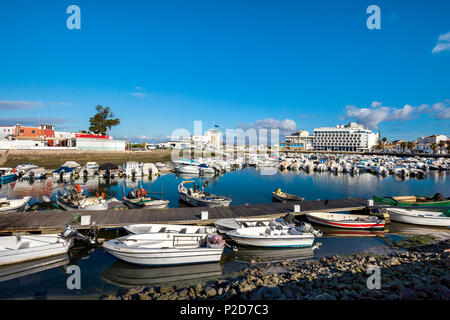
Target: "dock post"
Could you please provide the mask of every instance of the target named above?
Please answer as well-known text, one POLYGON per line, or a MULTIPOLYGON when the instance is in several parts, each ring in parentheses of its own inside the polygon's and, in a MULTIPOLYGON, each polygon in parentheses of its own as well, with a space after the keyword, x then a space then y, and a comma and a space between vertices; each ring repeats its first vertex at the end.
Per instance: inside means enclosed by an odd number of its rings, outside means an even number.
POLYGON ((367 206, 369 207, 374 205, 373 199, 367 199, 367 206))
POLYGON ((300 205, 296 204, 298 205, 294 205, 294 213, 297 213, 301 211, 300 209, 300 205))
POLYGON ((81 218, 80 225, 90 225, 91 223, 91 216, 89 215, 82 215, 81 218))
POLYGON ((208 211, 202 211, 201 214, 201 220, 208 220, 208 211))

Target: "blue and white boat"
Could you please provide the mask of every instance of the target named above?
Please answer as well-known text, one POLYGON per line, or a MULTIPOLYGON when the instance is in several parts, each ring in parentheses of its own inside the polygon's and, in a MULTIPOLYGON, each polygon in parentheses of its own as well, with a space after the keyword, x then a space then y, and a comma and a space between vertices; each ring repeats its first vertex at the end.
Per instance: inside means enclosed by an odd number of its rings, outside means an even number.
POLYGON ((8 182, 16 180, 18 176, 16 170, 12 168, 8 168, 2 167, 4 168, 0 168, 0 181, 1 183, 8 182))
POLYGON ((244 245, 262 247, 310 247, 313 245, 315 238, 315 234, 308 232, 303 232, 300 227, 290 227, 282 228, 284 227, 277 228, 274 226, 263 226, 261 227, 254 227, 242 228, 227 232, 226 234, 234 241, 239 244, 244 245))
POLYGON ((65 166, 61 166, 61 167, 53 171, 53 177, 58 178, 66 179, 72 177, 74 173, 75 168, 65 166))

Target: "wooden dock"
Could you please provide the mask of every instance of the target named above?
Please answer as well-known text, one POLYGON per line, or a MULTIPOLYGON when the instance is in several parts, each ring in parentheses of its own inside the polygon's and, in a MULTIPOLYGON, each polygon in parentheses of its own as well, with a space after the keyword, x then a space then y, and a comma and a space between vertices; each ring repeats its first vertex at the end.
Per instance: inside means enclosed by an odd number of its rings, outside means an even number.
POLYGON ((313 211, 339 211, 358 210, 366 208, 367 199, 342 199, 279 203, 261 204, 212 208, 188 207, 157 209, 140 209, 118 210, 92 211, 55 211, 21 212, 9 213, 0 215, 0 234, 47 233, 61 232, 67 224, 75 225, 78 229, 89 229, 94 225, 100 229, 116 228, 131 224, 154 223, 187 224, 210 224, 219 219, 243 217, 279 217, 291 212, 298 215, 313 211), (90 216, 91 225, 82 225, 70 222, 79 215, 90 216), (201 211, 208 211, 208 220, 201 220, 201 211), (294 204, 300 204, 300 212, 294 212, 294 204))

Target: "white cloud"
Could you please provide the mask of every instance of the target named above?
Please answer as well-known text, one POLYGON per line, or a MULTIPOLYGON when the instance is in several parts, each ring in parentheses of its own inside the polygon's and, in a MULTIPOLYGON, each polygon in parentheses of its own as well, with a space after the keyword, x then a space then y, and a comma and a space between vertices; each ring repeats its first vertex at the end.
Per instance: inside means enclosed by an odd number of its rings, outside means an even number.
POLYGON ((139 92, 132 92, 134 93, 129 93, 132 95, 138 97, 146 97, 147 95, 143 93, 139 92))
POLYGON ((31 109, 40 108, 44 105, 43 104, 42 102, 28 101, 20 101, 0 100, 0 110, 20 110, 31 109))
POLYGON ((415 107, 407 104, 400 108, 382 106, 380 102, 373 101, 370 108, 359 108, 353 105, 347 105, 345 108, 345 117, 348 118, 353 119, 370 129, 376 129, 380 123, 390 121, 404 121, 413 119, 419 115, 423 114, 427 114, 435 119, 442 120, 450 119, 450 109, 449 104, 450 100, 444 100, 446 101, 436 103, 432 105, 425 104, 415 107))
POLYGON ((432 54, 436 54, 441 52, 444 51, 450 51, 450 32, 446 32, 448 33, 443 34, 438 37, 438 40, 435 46, 432 50, 432 54))
POLYGON ((291 133, 296 130, 296 122, 290 119, 280 120, 275 119, 271 118, 266 118, 262 120, 258 120, 253 123, 247 124, 243 124, 241 123, 236 125, 237 127, 246 130, 251 129, 279 129, 281 134, 287 134, 291 133))

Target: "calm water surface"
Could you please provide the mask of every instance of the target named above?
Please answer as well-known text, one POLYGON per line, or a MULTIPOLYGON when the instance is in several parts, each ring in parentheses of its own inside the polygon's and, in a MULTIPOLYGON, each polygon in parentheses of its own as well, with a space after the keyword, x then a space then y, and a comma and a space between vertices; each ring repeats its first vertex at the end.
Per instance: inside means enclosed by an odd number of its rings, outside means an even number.
MULTIPOLYGON (((314 249, 259 249, 241 246, 237 252, 226 249, 220 263, 212 264, 155 268, 130 265, 120 261, 101 249, 91 250, 71 250, 70 257, 65 256, 53 265, 30 271, 23 270, 18 265, 16 274, 8 279, 0 277, 0 299, 11 299, 98 298, 104 294, 111 294, 126 288, 139 285, 159 285, 163 283, 184 284, 195 284, 201 279, 205 280, 229 277, 248 265, 251 260, 258 259, 262 261, 277 261, 289 259, 309 259, 338 254, 347 254, 366 251, 376 252, 388 247, 383 239, 389 238, 394 240, 403 234, 422 233, 433 231, 446 231, 446 229, 435 229, 395 223, 391 223, 388 233, 376 233, 367 232, 360 237, 342 230, 319 227, 325 233, 323 238, 316 239, 314 249), (66 285, 68 277, 64 272, 69 264, 77 264, 81 270, 81 290, 69 290, 66 285)), ((335 175, 328 173, 278 173, 274 175, 261 175, 259 169, 247 168, 216 177, 203 179, 193 178, 198 183, 208 180, 209 184, 207 190, 213 193, 231 196, 233 200, 232 205, 266 203, 271 201, 271 192, 278 188, 300 195, 308 200, 342 198, 370 198, 374 195, 414 195, 440 193, 450 197, 450 184, 446 172, 430 172, 426 179, 412 179, 400 180, 390 176, 384 178, 366 173, 355 176, 345 174, 335 175)), ((122 179, 108 183, 97 178, 92 178, 86 181, 82 179, 67 183, 58 182, 52 178, 32 183, 21 181, 1 185, 0 197, 21 197, 27 195, 33 196, 33 201, 38 201, 41 195, 54 196, 57 191, 76 183, 92 193, 103 192, 112 197, 121 198, 125 187, 126 191, 141 184, 153 192, 164 192, 163 198, 170 200, 170 207, 178 207, 177 186, 181 181, 194 177, 165 174, 151 181, 146 178, 139 180, 122 179)))

